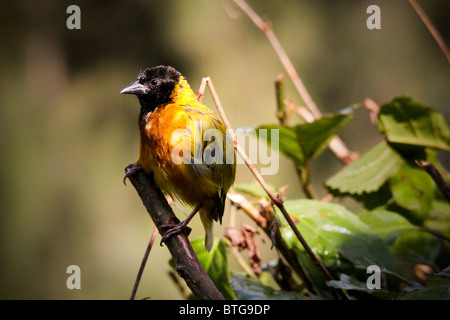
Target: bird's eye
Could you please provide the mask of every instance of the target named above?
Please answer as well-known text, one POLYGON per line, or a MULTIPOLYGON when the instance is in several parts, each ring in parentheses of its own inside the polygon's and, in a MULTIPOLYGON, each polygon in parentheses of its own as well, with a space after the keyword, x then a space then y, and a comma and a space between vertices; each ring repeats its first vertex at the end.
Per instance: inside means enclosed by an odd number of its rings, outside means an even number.
POLYGON ((157 86, 158 82, 156 79, 152 79, 150 82, 150 84, 155 86, 156 84, 157 86))

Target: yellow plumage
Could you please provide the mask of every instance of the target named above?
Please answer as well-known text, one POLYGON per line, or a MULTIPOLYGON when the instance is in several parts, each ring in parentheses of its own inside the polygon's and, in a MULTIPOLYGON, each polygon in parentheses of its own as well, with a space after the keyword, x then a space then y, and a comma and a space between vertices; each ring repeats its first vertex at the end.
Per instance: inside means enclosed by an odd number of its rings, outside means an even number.
MULTIPOLYGON (((146 172, 153 172, 155 182, 162 191, 190 206, 199 209, 201 220, 206 231, 205 246, 209 252, 213 243, 213 220, 222 220, 226 195, 228 190, 234 182, 236 165, 233 143, 226 134, 225 126, 215 113, 197 100, 195 95, 187 82, 177 71, 170 67, 156 67, 147 70, 138 77, 138 81, 141 86, 159 81, 161 90, 165 88, 167 97, 161 95, 146 101, 144 97, 138 95, 141 105, 141 114, 139 122, 140 135, 141 139, 139 157, 136 163, 142 167, 146 172), (166 89, 163 85, 169 86, 171 79, 174 83, 172 90, 166 89), (164 68, 161 70, 154 71, 155 68, 164 68)), ((145 90, 141 88, 141 93, 148 94, 145 90)), ((158 93, 157 89, 152 94, 158 93)), ((134 92, 122 92, 135 94, 134 92)))

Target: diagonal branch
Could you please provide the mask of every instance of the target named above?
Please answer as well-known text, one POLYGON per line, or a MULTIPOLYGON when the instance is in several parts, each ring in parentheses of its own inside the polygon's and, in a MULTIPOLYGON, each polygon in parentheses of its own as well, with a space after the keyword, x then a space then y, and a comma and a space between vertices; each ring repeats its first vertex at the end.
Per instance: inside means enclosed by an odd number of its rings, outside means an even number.
MULTIPOLYGON (((202 300, 224 300, 223 296, 218 290, 200 263, 185 233, 181 233, 168 238, 165 242, 175 262, 177 272, 185 281, 188 286, 196 297, 202 300)), ((154 182, 152 175, 147 175, 143 170, 139 170, 127 176, 137 191, 153 221, 158 228, 163 224, 172 223, 180 223, 176 217, 163 194, 154 182)), ((164 236, 165 231, 164 229, 158 231, 164 236)))
POLYGON ((154 242, 158 233, 158 228, 154 227, 152 234, 143 258, 134 284, 130 298, 130 300, 134 300, 136 295, 137 290, 144 270, 149 255, 152 247, 153 247, 154 242))
POLYGON ((243 0, 233 0, 247 15, 258 28, 263 31, 279 57, 281 62, 297 90, 300 94, 306 105, 316 118, 321 118, 322 114, 313 100, 294 67, 286 52, 273 31, 270 23, 265 21, 243 0))
MULTIPOLYGON (((279 41, 274 32, 270 23, 265 21, 243 0, 233 0, 247 15, 258 28, 265 34, 278 56, 291 80, 305 103, 306 107, 311 111, 315 119, 321 118, 322 114, 309 93, 286 52, 279 41)), ((338 159, 344 164, 348 164, 357 159, 358 155, 355 153, 350 151, 339 137, 335 136, 330 142, 329 147, 338 159)))
MULTIPOLYGON (((208 77, 202 79, 202 84, 201 88, 204 88, 203 83, 205 81, 211 93, 214 102, 217 108, 219 114, 234 144, 234 147, 237 152, 244 160, 247 166, 256 179, 268 195, 272 201, 280 210, 294 233, 305 249, 307 253, 322 272, 323 272, 327 279, 333 280, 332 276, 323 264, 318 258, 312 250, 309 245, 303 237, 283 205, 283 200, 272 192, 262 176, 256 168, 251 162, 245 152, 238 143, 235 135, 222 106, 215 89, 210 78, 208 77)), ((199 94, 203 96, 203 93, 199 94)))
POLYGON ((430 162, 422 160, 415 160, 415 161, 417 165, 428 173, 434 181, 448 202, 450 203, 450 188, 444 180, 442 176, 436 167, 430 162))
POLYGON ((449 63, 450 63, 450 51, 442 37, 429 18, 420 5, 416 0, 408 0, 408 1, 422 21, 435 40, 439 47, 449 63))

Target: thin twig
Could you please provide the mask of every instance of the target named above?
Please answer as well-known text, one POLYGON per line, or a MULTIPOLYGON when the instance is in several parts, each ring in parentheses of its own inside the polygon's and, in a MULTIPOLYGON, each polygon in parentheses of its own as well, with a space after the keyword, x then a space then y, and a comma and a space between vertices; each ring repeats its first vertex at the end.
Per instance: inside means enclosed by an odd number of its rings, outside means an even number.
POLYGON ((450 201, 450 189, 446 182, 445 182, 437 168, 430 162, 429 161, 419 160, 415 160, 416 164, 426 172, 430 175, 430 176, 435 182, 439 189, 447 200, 449 203, 450 201))
POLYGON ((228 192, 227 194, 227 198, 228 198, 234 203, 240 204, 239 205, 239 207, 245 211, 248 215, 264 229, 267 227, 267 219, 260 214, 259 210, 254 207, 245 197, 240 194, 236 193, 228 192))
POLYGON ((265 33, 269 41, 272 45, 279 57, 285 69, 305 103, 310 110, 315 116, 316 118, 320 118, 322 115, 303 83, 303 82, 297 73, 293 65, 286 52, 277 38, 274 33, 270 23, 265 21, 243 0, 233 0, 247 15, 254 23, 257 27, 265 33))
POLYGON ((333 277, 311 249, 290 217, 283 204, 283 200, 272 192, 262 176, 252 163, 244 151, 238 143, 231 126, 227 118, 218 96, 210 78, 206 77, 201 80, 206 82, 218 111, 219 114, 234 144, 235 149, 244 160, 247 166, 256 179, 260 184, 275 205, 279 208, 292 230, 303 246, 308 254, 319 268, 329 280, 333 280, 333 277))
POLYGON ((227 130, 227 132, 230 136, 234 144, 235 149, 245 162, 247 166, 265 191, 273 201, 280 203, 280 201, 272 192, 267 184, 254 165, 250 161, 248 157, 245 152, 238 143, 233 130, 226 116, 219 99, 214 87, 209 76, 201 80, 206 82, 218 111, 219 114, 227 130))
POLYGON ((239 194, 228 193, 227 196, 233 204, 237 205, 245 213, 257 223, 259 227, 263 230, 272 241, 272 243, 276 243, 276 248, 285 258, 290 263, 294 270, 301 279, 310 292, 314 293, 315 291, 311 282, 302 266, 299 264, 297 255, 292 249, 287 246, 281 235, 280 228, 273 228, 273 224, 276 220, 277 216, 264 217, 259 210, 255 207, 243 196, 239 194))
POLYGON ((295 106, 294 102, 290 101, 289 103, 294 105, 295 110, 298 115, 306 122, 310 123, 314 121, 314 117, 308 109, 302 106, 296 107, 295 106))
POLYGON ((190 298, 190 293, 180 280, 180 276, 179 278, 176 273, 172 270, 169 270, 168 273, 169 276, 174 283, 175 285, 178 289, 179 290, 182 297, 187 300, 190 298))
POLYGON ((236 247, 232 246, 232 252, 235 257, 235 258, 238 263, 250 277, 257 280, 258 278, 253 271, 249 265, 247 264, 239 251, 240 250, 236 247))
POLYGON ((197 93, 196 98, 199 102, 203 102, 204 93, 206 88, 206 83, 207 85, 206 81, 202 81, 204 80, 202 79, 199 89, 197 93))
POLYGON ((317 194, 314 188, 310 182, 310 168, 309 163, 307 160, 304 166, 304 167, 297 166, 297 171, 305 196, 309 199, 316 199, 317 201, 318 197, 317 194))
MULTIPOLYGON (((243 0, 233 0, 241 9, 266 36, 277 54, 288 75, 308 108, 314 116, 315 120, 321 118, 322 114, 315 103, 295 69, 289 57, 276 36, 270 23, 265 21, 243 0)), ((344 164, 348 164, 357 159, 358 154, 350 151, 338 136, 335 136, 330 142, 329 147, 338 159, 344 164)))
POLYGON ((133 288, 130 298, 130 300, 134 300, 135 298, 138 287, 147 261, 152 247, 158 233, 158 231, 157 227, 154 227, 149 243, 146 250, 139 269, 133 288))
POLYGON ((172 197, 169 195, 167 195, 166 198, 167 201, 170 206, 174 206, 181 212, 182 212, 185 217, 188 217, 188 215, 184 210, 177 202, 173 201, 172 197))
POLYGON ((446 58, 449 63, 450 63, 450 51, 444 40, 427 15, 419 4, 416 0, 408 0, 408 1, 420 18, 437 43, 440 49, 446 58))
POLYGON ((380 108, 377 103, 370 98, 365 98, 364 101, 364 107, 369 111, 370 115, 370 119, 372 123, 372 124, 376 125, 380 108))
POLYGON ((287 110, 285 100, 284 81, 284 77, 280 74, 276 77, 275 84, 276 97, 277 107, 277 113, 276 115, 279 120, 280 124, 281 125, 286 126, 287 124, 288 111, 287 110))

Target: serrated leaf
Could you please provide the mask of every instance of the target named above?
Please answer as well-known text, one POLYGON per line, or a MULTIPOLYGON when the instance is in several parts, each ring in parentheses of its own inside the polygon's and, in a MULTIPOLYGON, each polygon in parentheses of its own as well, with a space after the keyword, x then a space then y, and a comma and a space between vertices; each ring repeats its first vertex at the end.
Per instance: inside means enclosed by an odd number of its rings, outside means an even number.
MULTIPOLYGON (((365 269, 370 265, 376 264, 383 270, 388 270, 399 273, 399 267, 393 255, 381 238, 377 235, 363 222, 357 216, 338 204, 324 202, 312 200, 286 200, 284 205, 289 214, 298 221, 297 226, 301 233, 313 250, 317 254, 327 267, 342 271, 342 267, 346 265, 346 261, 351 262, 354 267, 365 269)), ((287 244, 299 251, 305 250, 293 233, 289 226, 283 224, 282 233, 287 244)))
POLYGON ((302 296, 294 292, 283 291, 281 290, 276 290, 271 287, 263 285, 256 280, 237 274, 233 274, 231 277, 231 283, 234 291, 239 300, 299 300, 303 299, 302 296))
POLYGON ((297 167, 304 167, 307 161, 316 157, 324 150, 332 138, 342 128, 349 123, 353 117, 353 113, 348 112, 334 115, 328 115, 309 123, 298 125, 294 128, 280 125, 262 125, 256 129, 256 133, 259 139, 265 140, 271 147, 278 147, 279 151, 294 161, 297 167), (272 130, 277 130, 278 140, 276 136, 272 130))
POLYGON ((377 125, 380 132, 385 134, 388 140, 393 143, 397 143, 442 149, 446 150, 450 150, 450 132, 446 122, 442 115, 437 111, 432 108, 420 104, 407 97, 397 97, 392 102, 382 106, 379 112, 377 125))
POLYGON ((326 181, 325 185, 330 189, 342 193, 356 194, 360 195, 365 192, 368 193, 376 191, 392 176, 397 172, 404 160, 389 146, 387 142, 382 141, 354 162, 344 168, 332 177, 326 181))
POLYGON ((296 134, 293 128, 277 125, 262 125, 256 129, 256 133, 259 139, 266 140, 267 144, 273 148, 273 144, 278 147, 279 151, 289 158, 295 162, 297 166, 303 166, 305 163, 305 159, 302 151, 298 143, 296 134), (274 135, 272 130, 277 130, 278 134, 278 138, 274 135))
POLYGON ((295 127, 297 138, 305 158, 312 159, 318 156, 327 146, 331 140, 338 132, 341 129, 349 123, 353 117, 352 113, 348 114, 338 114, 325 116, 310 123, 301 124, 295 127))
POLYGON ((205 250, 204 237, 192 240, 191 244, 200 262, 218 289, 224 296, 227 299, 235 299, 235 296, 232 290, 230 282, 230 275, 229 275, 227 258, 226 247, 222 240, 214 239, 214 243, 210 253, 205 250))
MULTIPOLYGON (((389 188, 388 181, 386 181, 378 190, 369 193, 365 192, 360 195, 354 194, 351 195, 355 200, 359 202, 363 205, 365 209, 370 210, 374 210, 378 208, 384 208, 390 199, 391 201, 392 195, 389 188)), ((333 189, 333 193, 337 193, 334 191, 333 189)), ((342 195, 340 194, 337 192, 338 195, 342 195)))

